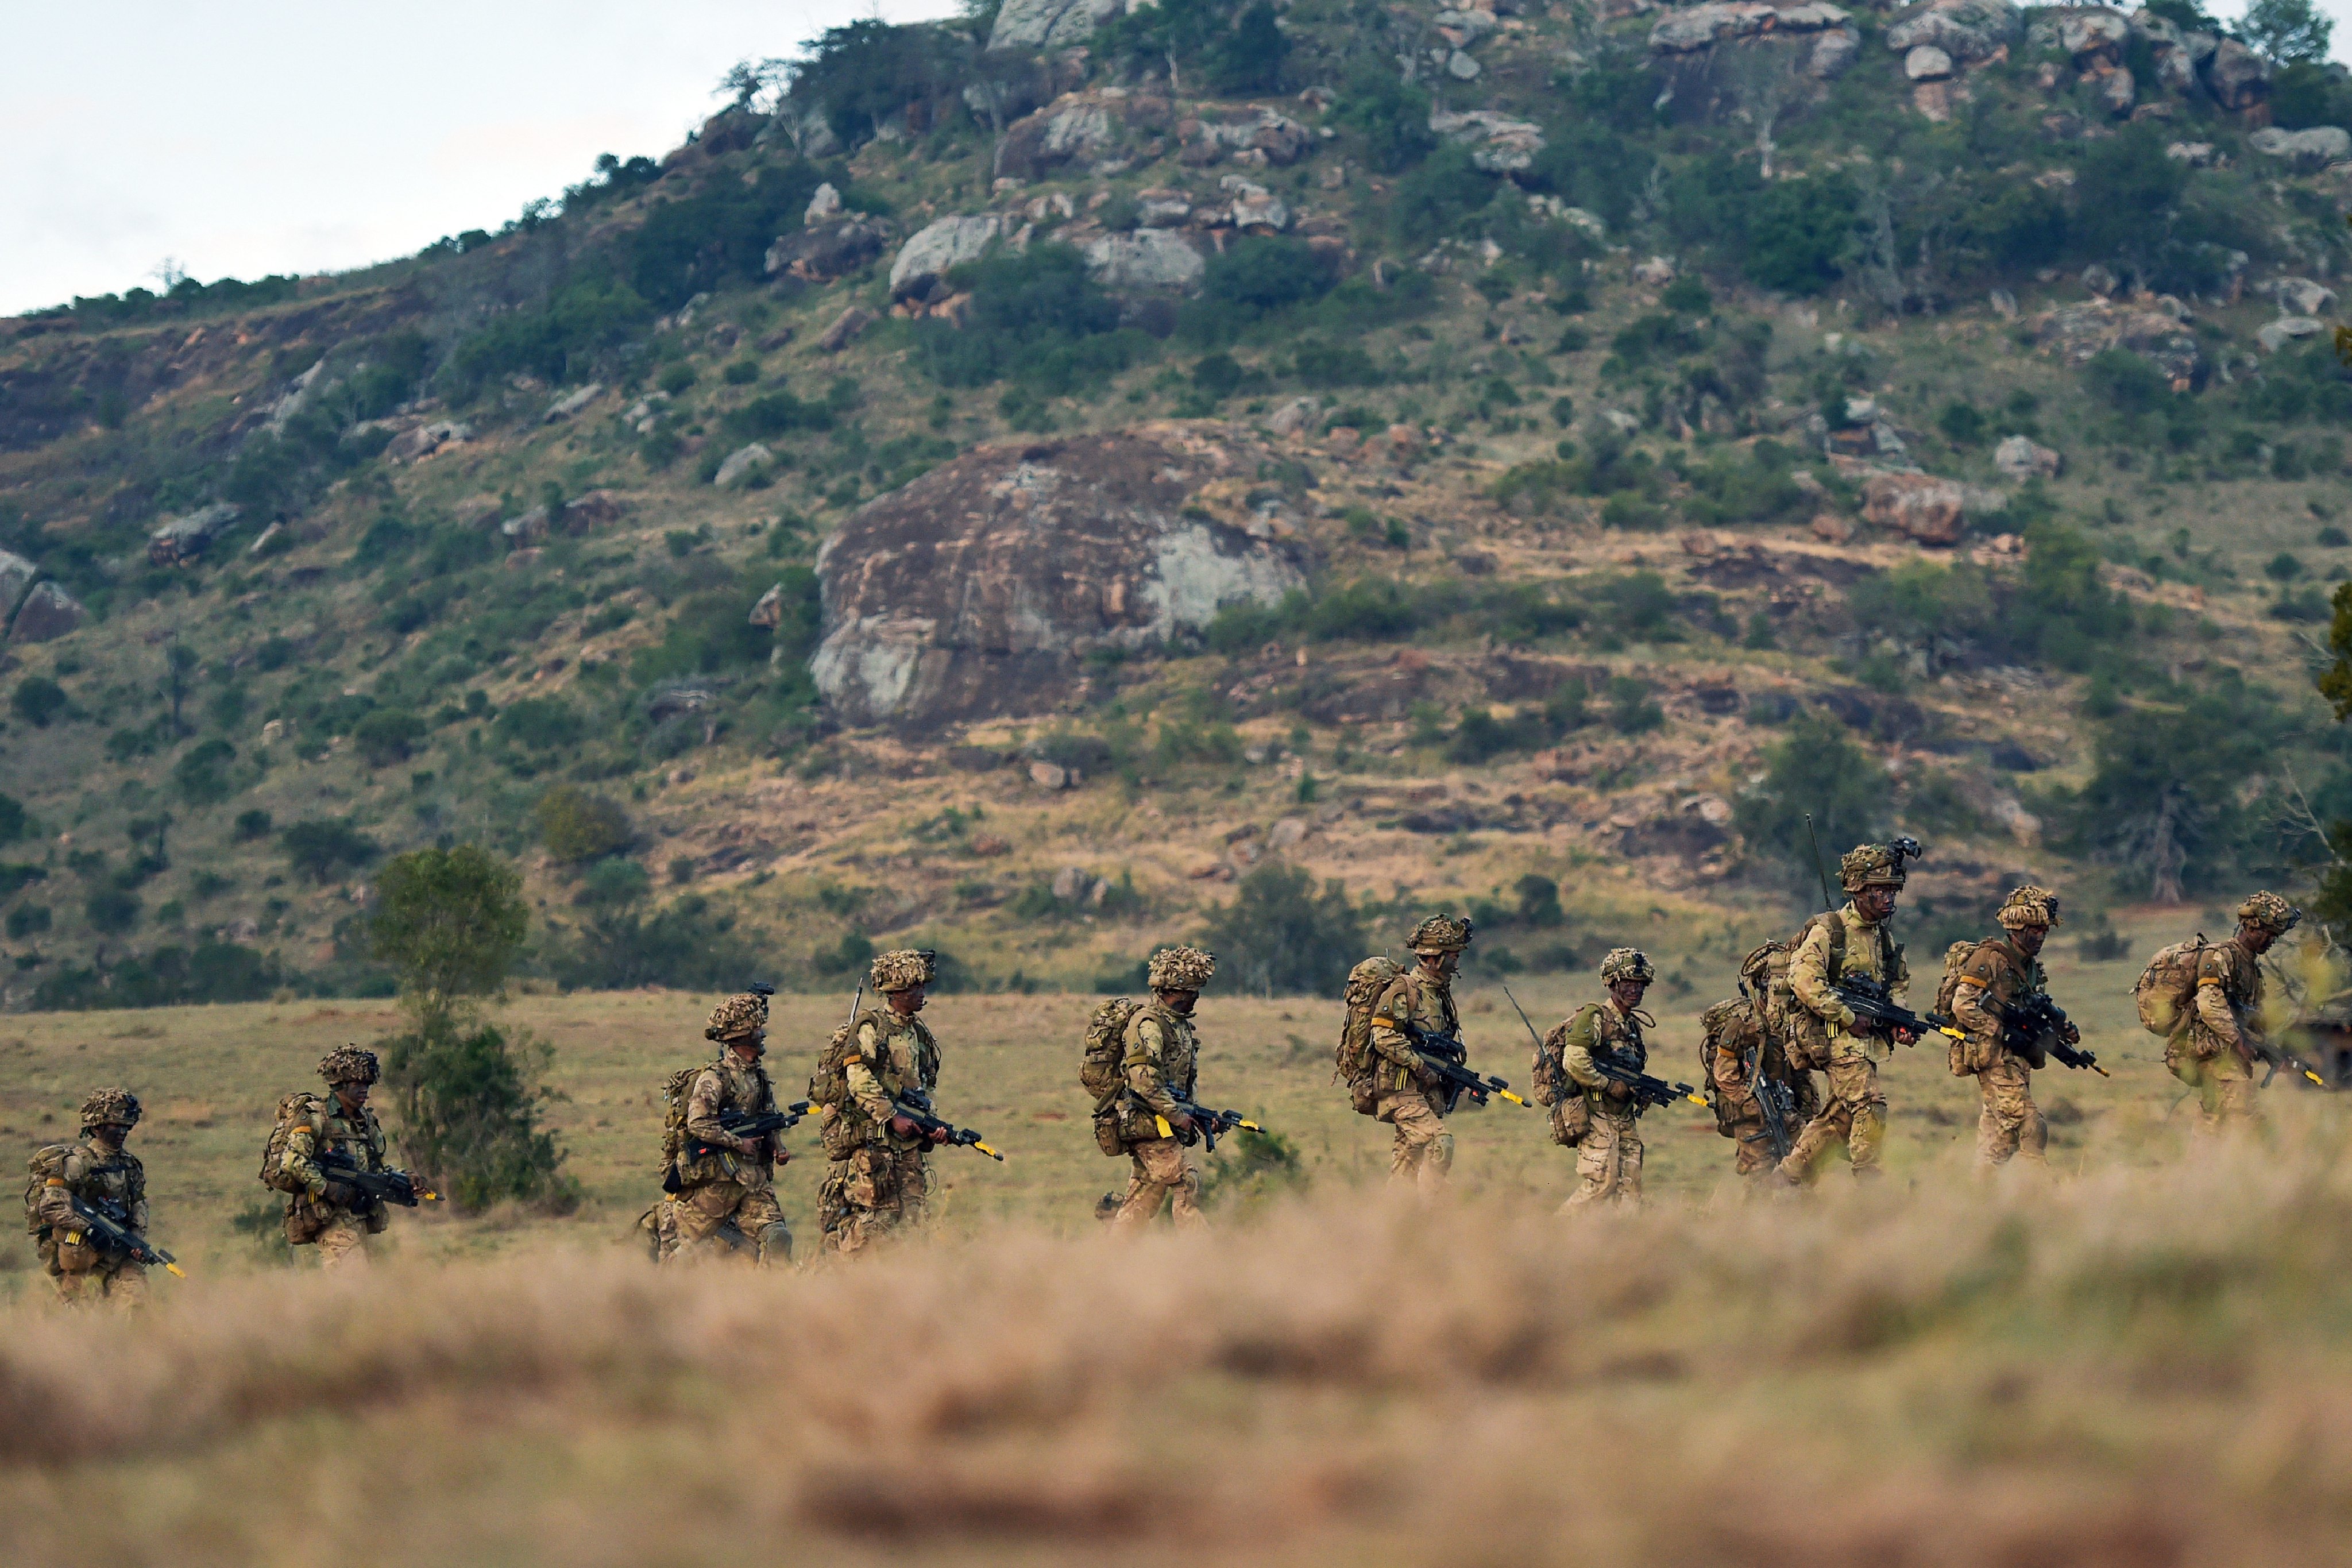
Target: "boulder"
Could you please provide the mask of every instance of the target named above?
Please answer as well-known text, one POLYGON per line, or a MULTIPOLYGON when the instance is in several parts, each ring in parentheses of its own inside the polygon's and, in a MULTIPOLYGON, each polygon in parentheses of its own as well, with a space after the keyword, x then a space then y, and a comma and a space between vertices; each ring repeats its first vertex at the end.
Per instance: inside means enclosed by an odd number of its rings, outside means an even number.
POLYGON ((1087 245, 1083 253, 1089 269, 1105 288, 1114 291, 1129 290, 1187 291, 1198 287, 1205 269, 1204 258, 1181 234, 1168 229, 1146 228, 1129 234, 1108 234, 1087 245))
POLYGON ((5 549, 0 549, 0 624, 4 624, 38 577, 38 569, 33 562, 5 549))
POLYGON ((2352 133, 2337 126, 2318 126, 2292 132, 2272 127, 2260 128, 2249 136, 2247 144, 2258 153, 2285 161, 2299 171, 2313 172, 2352 159, 2352 133))
POLYGON ((2275 353, 2291 342, 2316 335, 2325 330, 2323 322, 2309 317, 2286 316, 2265 324, 2256 331, 2257 341, 2265 352, 2275 353))
POLYGON ((919 231, 902 247, 889 271, 890 296, 894 301, 926 295, 934 282, 955 266, 980 259, 1003 233, 1003 221, 995 213, 942 217, 919 231))
POLYGON ((1706 4, 1666 10, 1652 26, 1647 44, 1653 54, 1686 53, 1711 48, 1717 42, 1752 36, 1772 29, 1780 20, 1774 5, 1742 0, 1712 0, 1706 4))
POLYGON ((2056 451, 2035 443, 2028 437, 2017 433, 2005 438, 1995 447, 1994 464, 2006 478, 2021 482, 2036 477, 2055 478, 2063 469, 2063 456, 2056 451))
POLYGON ((1820 34, 1811 47, 1807 65, 1808 73, 1816 79, 1830 80, 1843 75, 1860 56, 1861 41, 1859 32, 1851 27, 1843 27, 1820 34))
POLYGON ((1958 541, 1965 518, 1966 491, 1958 482, 1923 474, 1878 472, 1871 475, 1864 482, 1864 516, 1869 522, 1898 531, 1925 545, 1949 546, 1958 541))
POLYGON ((1312 397, 1299 396, 1287 400, 1276 407, 1267 421, 1267 427, 1276 434, 1286 437, 1295 436, 1310 426, 1319 411, 1319 403, 1312 397))
POLYGON ((813 228, 841 216, 843 203, 839 192, 830 182, 820 183, 804 212, 804 226, 813 228))
POLYGON ((2089 69, 2095 65, 2118 65, 2133 31, 2128 18, 2121 12, 2098 6, 2063 14, 2058 22, 2058 46, 2071 58, 2077 69, 2089 69))
POLYGON ((1311 153, 1318 138, 1306 126, 1268 108, 1258 106, 1225 109, 1205 104, 1177 123, 1179 162, 1191 166, 1208 166, 1231 155, 1236 162, 1286 166, 1311 153))
POLYGON ((1167 99, 1151 94, 1119 94, 1097 90, 1066 94, 1008 126, 999 144, 992 171, 997 177, 1027 180, 1041 179, 1074 163, 1090 163, 1111 155, 1127 139, 1131 130, 1160 130, 1172 123, 1172 109, 1167 99))
POLYGON ((2121 347, 2147 357, 2179 391, 2201 388, 2209 372, 2193 329, 2164 308, 2119 308, 2106 300, 2097 299, 2045 312, 2032 323, 2037 341, 2054 349, 2069 364, 2082 364, 2105 350, 2121 347))
POLYGON ((1943 49, 1958 66, 1964 67, 1990 58, 2017 37, 2021 30, 2020 13, 2008 0, 1929 0, 1928 4, 1890 26, 1885 36, 1888 48, 1905 54, 1924 44, 1943 49))
POLYGON ((2309 279, 2299 277, 2280 278, 2268 290, 2278 301, 2284 314, 2317 317, 2330 310, 2337 298, 2335 291, 2309 279))
POLYGON ((2226 110, 2242 111, 2268 100, 2273 68, 2266 59, 2234 39, 2221 41, 2204 68, 2204 79, 2214 99, 2226 110))
POLYGON ((1446 73, 1456 80, 1466 81, 1475 80, 1482 72, 1482 67, 1476 59, 1467 53, 1457 49, 1449 54, 1445 63, 1446 73))
POLYGON ((1007 50, 1040 51, 1075 47, 1086 44, 1096 27, 1125 10, 1125 0, 1007 0, 996 16, 986 47, 991 52, 1007 50))
POLYGON ((470 424, 455 421, 438 421, 417 426, 395 437, 385 447, 383 455, 394 461, 415 461, 433 455, 445 446, 461 444, 472 440, 474 433, 470 424))
POLYGON ((542 423, 551 423, 569 418, 579 413, 600 396, 604 389, 601 384, 593 383, 559 398, 548 408, 542 417, 542 423))
POLYGON ((754 628, 772 631, 780 625, 782 617, 783 595, 783 584, 778 583, 767 590, 749 613, 748 625, 754 628))
POLYGON ((2099 79, 2098 100, 2105 111, 2112 117, 2119 119, 2131 115, 2136 102, 2137 83, 2130 68, 2117 66, 2099 79))
POLYGON ((2174 142, 2166 147, 2166 156, 2193 168, 2200 169, 2214 166, 2216 160, 2216 148, 2210 142, 2174 142))
POLYGON ((562 510, 561 523, 566 532, 575 535, 584 534, 596 525, 618 521, 625 514, 626 505, 616 493, 609 489, 598 489, 585 493, 566 502, 562 510))
POLYGON ((1138 193, 1139 225, 1147 227, 1171 227, 1182 226, 1192 214, 1193 209, 1189 194, 1173 188, 1153 187, 1138 193))
POLYGON ((10 630, 10 642, 17 643, 44 642, 64 637, 78 628, 87 617, 86 610, 62 585, 52 580, 40 582, 29 592, 16 614, 10 630))
POLYGON ((1221 189, 1231 196, 1230 220, 1234 227, 1247 231, 1278 232, 1289 226, 1290 215, 1286 205, 1265 187, 1233 175, 1226 175, 1221 181, 1221 189))
POLYGON ((933 721, 1050 711, 1077 694, 1092 651, 1152 649, 1203 628, 1224 604, 1274 604, 1306 582, 1306 562, 1289 542, 1249 536, 1245 501, 1272 450, 1246 437, 1209 435, 1191 425, 1154 425, 1050 441, 978 447, 860 509, 827 541, 819 556, 824 633, 811 670, 832 710, 846 722, 933 721))
POLYGON ((1904 68, 1906 78, 1914 81, 1945 80, 1954 73, 1954 63, 1948 53, 1937 46, 1922 44, 1915 47, 1905 56, 1904 68))
POLYGON ((765 444, 755 442, 735 450, 723 461, 714 476, 713 484, 723 489, 737 487, 772 463, 774 454, 765 444))
POLYGON ((764 270, 768 276, 784 274, 816 283, 827 282, 860 269, 880 255, 887 240, 887 229, 880 221, 856 215, 810 225, 802 231, 777 237, 764 256, 764 270))
POLYGON ((845 309, 819 337, 817 344, 821 352, 829 354, 837 353, 876 320, 874 313, 863 307, 854 305, 845 309))
POLYGON ((512 548, 527 548, 543 542, 550 531, 551 517, 550 509, 543 505, 530 510, 515 518, 503 521, 500 526, 501 534, 512 548))
POLYGON ((205 553, 215 538, 241 515, 241 508, 232 503, 215 502, 198 510, 168 519, 151 534, 147 555, 152 564, 166 565, 190 563, 205 553))
POLYGON ((1541 131, 1535 123, 1485 110, 1456 113, 1440 110, 1430 115, 1429 130, 1440 138, 1471 147, 1473 163, 1491 173, 1507 174, 1527 170, 1545 144, 1541 131))

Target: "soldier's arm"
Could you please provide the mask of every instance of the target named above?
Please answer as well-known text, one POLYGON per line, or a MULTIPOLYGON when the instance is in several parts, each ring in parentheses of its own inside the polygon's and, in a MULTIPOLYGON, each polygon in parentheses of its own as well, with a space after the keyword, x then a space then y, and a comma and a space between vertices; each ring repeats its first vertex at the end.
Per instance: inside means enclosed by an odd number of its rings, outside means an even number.
POLYGON ((1595 1068, 1593 1059, 1596 1039, 1594 1009, 1587 1008, 1576 1016, 1563 1040, 1562 1062, 1565 1072, 1578 1086, 1593 1089, 1606 1089, 1615 1086, 1595 1068))
POLYGON ((870 1018, 861 1021, 856 1033, 858 1053, 845 1063, 845 1076, 850 1096, 868 1116, 878 1122, 887 1122, 897 1114, 890 1097, 874 1072, 872 1064, 885 1060, 886 1047, 882 1031, 877 1022, 870 1018))
POLYGON ((65 1174, 53 1173, 47 1177, 37 1200, 37 1211, 42 1223, 55 1228, 70 1228, 75 1218, 71 1206, 72 1192, 65 1174))
POLYGON ((1955 989, 1953 1007, 1954 1022, 1978 1043, 1999 1042, 2003 1027, 1999 1012, 1998 983, 2000 976, 1998 960, 1980 952, 1969 958, 1955 989))
POLYGON ((2200 960, 2194 1002, 2196 1018, 2226 1046, 2244 1053, 2251 1048, 2235 1008, 2230 1001, 2227 985, 2231 973, 2228 956, 2218 951, 2210 952, 2200 960))
POLYGON ((304 1119, 289 1130, 282 1158, 283 1170, 299 1182, 312 1198, 323 1196, 328 1184, 328 1178, 317 1163, 317 1133, 309 1121, 304 1119))
POLYGON ((1831 947, 1826 927, 1817 922, 1807 930, 1791 960, 1789 972, 1791 991, 1796 1001, 1828 1024, 1850 1029, 1855 1022, 1855 1014, 1831 991, 1828 971, 1831 947))
POLYGON ((128 1227, 134 1233, 143 1237, 149 1226, 150 1212, 143 1175, 143 1167, 133 1162, 127 1193, 128 1227))
POLYGON ((1165 1031, 1159 1020, 1145 1015, 1136 1020, 1122 1066, 1128 1089, 1147 1108, 1160 1117, 1173 1117, 1179 1113, 1175 1100, 1167 1086, 1165 1068, 1165 1031))
POLYGON ((1417 1071, 1423 1067, 1419 1055, 1398 1024, 1412 1015, 1413 991, 1402 978, 1391 984, 1374 1005, 1369 1044, 1375 1054, 1393 1065, 1417 1071))
POLYGON ((726 1131, 719 1121, 722 1110, 723 1087, 720 1075, 716 1069, 706 1069, 697 1075, 689 1089, 686 1130, 689 1136, 701 1142, 730 1149, 736 1142, 735 1135, 726 1131))
POLYGON ((1745 1098, 1748 1093, 1751 1065, 1749 1053, 1753 1052, 1760 1064, 1760 1040, 1754 1029, 1739 1029, 1727 1032, 1713 1048, 1715 1053, 1714 1077, 1718 1087, 1736 1097, 1745 1098))

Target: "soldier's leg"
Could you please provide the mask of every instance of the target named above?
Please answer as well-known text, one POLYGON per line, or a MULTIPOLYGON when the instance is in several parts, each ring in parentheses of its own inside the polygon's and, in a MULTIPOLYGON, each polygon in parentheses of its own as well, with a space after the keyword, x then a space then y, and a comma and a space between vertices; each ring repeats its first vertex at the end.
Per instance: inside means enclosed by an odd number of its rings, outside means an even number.
POLYGON ((1857 1059, 1832 1066, 1833 1084, 1842 1075, 1846 1081, 1835 1084, 1837 1095, 1852 1107, 1852 1120, 1847 1142, 1855 1176, 1874 1176, 1882 1173, 1880 1160, 1886 1113, 1886 1100, 1878 1084, 1875 1063, 1856 1052, 1857 1059))
POLYGON ((1579 1145, 1577 1166, 1580 1185, 1563 1204, 1561 1212, 1566 1213, 1613 1199, 1617 1195, 1622 1173, 1622 1143, 1625 1127, 1615 1118, 1595 1113, 1579 1145))
POLYGON ((842 1191, 845 1216, 836 1249, 846 1256, 860 1251, 891 1233, 899 1216, 897 1158, 889 1149, 870 1146, 855 1151, 847 1162, 842 1191))
POLYGON ((1172 1143, 1173 1140, 1154 1140, 1130 1146, 1130 1179, 1111 1219, 1114 1232, 1129 1232, 1142 1226, 1157 1216, 1169 1190, 1153 1178, 1153 1159, 1147 1158, 1146 1151, 1172 1143))
POLYGON ((896 1157, 896 1176, 898 1207, 898 1225, 902 1227, 918 1227, 928 1222, 928 1152, 919 1149, 898 1152, 896 1157))
POLYGON ((850 1174, 849 1162, 845 1160, 830 1160, 818 1192, 818 1216, 821 1247, 833 1251, 842 1251, 847 1219, 845 1185, 850 1174))
POLYGON ((1411 1181, 1424 1198, 1443 1191, 1453 1162, 1454 1142, 1438 1111, 1432 1106, 1427 1096, 1413 1090, 1384 1099, 1380 1119, 1391 1121, 1396 1131, 1391 1167, 1391 1181, 1411 1181))
POLYGON ((679 1194, 674 1205, 677 1241, 672 1256, 678 1262, 700 1262, 730 1258, 749 1244, 749 1237, 734 1221, 747 1196, 747 1189, 734 1181, 716 1181, 697 1185, 679 1194))
POLYGON ((66 1243, 55 1237, 42 1243, 40 1248, 45 1267, 59 1301, 70 1306, 98 1300, 95 1250, 85 1246, 66 1243))
POLYGON ((751 1241, 757 1262, 762 1266, 790 1263, 793 1256, 793 1236, 772 1187, 763 1183, 749 1189, 734 1218, 737 1228, 751 1241))
POLYGON ((123 1263, 118 1267, 97 1271, 95 1277, 103 1298, 110 1306, 125 1310, 134 1310, 144 1306, 148 1298, 147 1268, 136 1263, 123 1263))
POLYGON ((1638 1120, 1629 1118, 1620 1131, 1618 1159, 1618 1196, 1621 1201, 1639 1205, 1643 1199, 1643 1179, 1645 1146, 1640 1135, 1638 1120))
POLYGON ((335 1271, 366 1268, 368 1259, 363 1243, 367 1233, 364 1221, 361 1216, 340 1213, 327 1221, 318 1233, 315 1243, 321 1269, 335 1271))
POLYGON ((1781 1175, 1790 1182, 1806 1183, 1812 1181, 1832 1150, 1847 1143, 1852 1120, 1851 1109, 1837 1096, 1833 1088, 1797 1137, 1789 1154, 1777 1168, 1781 1175))
POLYGON ((2260 1113, 2255 1096, 2256 1089, 2250 1068, 2233 1051, 2224 1050, 2205 1065, 2211 1091, 2211 1115, 2217 1131, 2233 1125, 2244 1126, 2259 1120, 2260 1113))
POLYGON ((1978 1075, 1982 1102, 1978 1132, 1977 1167, 1980 1173, 1996 1169, 2019 1155, 2036 1164, 2045 1163, 2046 1124, 2030 1096, 2031 1068, 2007 1058, 1978 1075))

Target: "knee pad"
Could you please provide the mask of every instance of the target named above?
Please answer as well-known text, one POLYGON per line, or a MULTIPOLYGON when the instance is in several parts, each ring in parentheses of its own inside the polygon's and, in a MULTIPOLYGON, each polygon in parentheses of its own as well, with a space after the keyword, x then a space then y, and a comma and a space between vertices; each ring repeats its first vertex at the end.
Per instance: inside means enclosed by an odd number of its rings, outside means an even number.
POLYGON ((1443 1167, 1449 1167, 1454 1157, 1454 1142, 1453 1134, 1449 1131, 1441 1131, 1430 1145, 1430 1157, 1443 1167))
POLYGON ((789 1228, 780 1222, 762 1227, 757 1237, 759 1255, 762 1263, 775 1258, 789 1262, 793 1255, 793 1238, 789 1228))

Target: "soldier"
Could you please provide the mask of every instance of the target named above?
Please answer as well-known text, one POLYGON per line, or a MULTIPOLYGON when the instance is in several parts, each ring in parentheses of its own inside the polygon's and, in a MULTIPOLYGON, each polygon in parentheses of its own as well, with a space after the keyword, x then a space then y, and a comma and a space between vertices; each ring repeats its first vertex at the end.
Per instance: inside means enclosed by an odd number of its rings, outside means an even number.
POLYGON ((893 1104, 908 1089, 928 1095, 936 1086, 941 1063, 937 1040, 918 1016, 926 1004, 926 987, 936 977, 933 953, 901 949, 878 954, 871 963, 868 980, 885 1005, 865 1010, 843 1037, 838 1055, 839 1080, 833 1081, 823 1060, 810 1097, 820 1108, 820 1129, 831 1161, 820 1194, 820 1220, 827 1247, 847 1255, 903 1228, 918 1225, 925 1216, 928 1187, 926 1149, 947 1141, 944 1129, 927 1134, 893 1104))
POLYGON ((2200 1094, 2200 1110, 2197 1131, 2201 1138, 2219 1133, 2232 1121, 2252 1121, 2257 1116, 2252 1075, 2263 989, 2259 957, 2300 921, 2303 913, 2273 891, 2256 891, 2238 909, 2238 929, 2230 940, 2204 950, 2199 960, 2193 1001, 2166 1045, 2167 1068, 2200 1094))
POLYGON ((1430 1034, 1458 1036, 1459 1019, 1449 988, 1475 930, 1468 920, 1435 914, 1417 926, 1408 940, 1419 961, 1391 982, 1374 1004, 1369 1040, 1374 1057, 1375 1119, 1394 1126, 1391 1183, 1412 1183, 1425 1200, 1443 1191, 1453 1160, 1454 1140, 1444 1125, 1440 1079, 1423 1060, 1401 1026, 1409 1023, 1430 1034))
POLYGON ((293 1096, 281 1110, 284 1137, 281 1170, 292 1187, 285 1221, 289 1246, 316 1245, 322 1268, 364 1265, 363 1238, 388 1228, 387 1205, 341 1182, 320 1163, 328 1152, 344 1156, 362 1172, 386 1172, 386 1143, 380 1123, 366 1103, 381 1071, 375 1054, 349 1045, 329 1053, 318 1068, 331 1091, 331 1101, 309 1093, 293 1096))
POLYGON ((1121 1134, 1133 1162, 1130 1182, 1111 1222, 1114 1231, 1131 1233, 1149 1224, 1172 1196, 1173 1221, 1180 1229, 1204 1228, 1206 1222, 1199 1204, 1200 1173, 1186 1148, 1197 1135, 1194 1121, 1177 1102, 1193 1097, 1198 1066, 1198 1037, 1192 1016, 1201 991, 1215 971, 1213 954, 1181 945, 1153 953, 1147 974, 1154 1000, 1136 1011, 1127 1026, 1121 1134), (1160 1133, 1163 1121, 1172 1135, 1160 1133))
POLYGON ((1790 968, 1789 1041, 1804 1067, 1822 1066, 1828 1079, 1827 1098, 1778 1169, 1790 1184, 1810 1181, 1828 1149, 1843 1144, 1857 1177, 1877 1176, 1887 1102, 1877 1083, 1877 1064, 1889 1048, 1878 1033, 1857 1034, 1857 1016, 1831 989, 1838 979, 1856 976, 1882 982, 1900 1000, 1909 980, 1901 948, 1893 942, 1887 927, 1906 879, 1903 854, 1890 846, 1866 845, 1853 849, 1841 862, 1840 878, 1850 901, 1840 909, 1813 917, 1799 939, 1790 968))
POLYGON ((80 1142, 44 1147, 32 1159, 33 1191, 28 1194, 28 1208, 38 1255, 62 1302, 75 1305, 102 1301, 127 1308, 142 1305, 146 1297, 145 1267, 123 1252, 103 1247, 76 1214, 71 1200, 79 1198, 143 1240, 150 1218, 142 1163, 124 1147, 129 1134, 142 1114, 140 1101, 127 1089, 108 1087, 94 1093, 81 1106, 80 1142))
POLYGON ((791 1261, 793 1238, 773 1188, 774 1169, 791 1158, 776 1134, 737 1137, 721 1125, 721 1118, 735 1111, 764 1116, 776 1109, 771 1081, 761 1064, 768 1017, 767 997, 749 992, 720 1000, 710 1015, 704 1036, 720 1046, 719 1056, 696 1076, 687 1098, 685 1142, 676 1162, 680 1187, 666 1215, 675 1241, 663 1236, 663 1215, 655 1219, 656 1245, 681 1260, 742 1255, 762 1265, 791 1261))
POLYGON ((1740 998, 1717 1004, 1703 1016, 1702 1027, 1709 1056, 1705 1075, 1713 1092, 1719 1131, 1735 1142, 1735 1173, 1757 1185, 1777 1179, 1777 1164, 1755 1082, 1758 1073, 1786 1089, 1790 1112, 1782 1124, 1791 1145, 1800 1130, 1820 1109, 1819 1092, 1811 1075, 1790 1063, 1782 1038, 1786 1020, 1772 1001, 1768 970, 1774 954, 1785 951, 1776 942, 1756 950, 1742 965, 1740 998))
MULTIPOLYGON (((2004 1045, 2004 1019, 2009 1010, 2044 992, 2048 981, 2037 959, 2051 929, 2060 922, 2058 896, 2047 889, 2027 883, 2010 893, 1996 916, 2006 935, 1979 943, 1964 961, 1952 993, 1952 1019, 1969 1037, 1958 1048, 1963 1065, 1979 1079, 1981 1104, 1977 1140, 1976 1169, 1987 1175, 2021 1155, 2036 1168, 2046 1168, 2047 1125, 2031 1096, 2032 1070, 2040 1063, 2004 1045)), ((2080 1038, 2070 1024, 2065 1032, 2070 1045, 2080 1038)))
POLYGON ((1585 1005, 1568 1024, 1561 1048, 1561 1070, 1586 1103, 1587 1121, 1578 1146, 1579 1187, 1561 1206, 1563 1213, 1604 1201, 1635 1203, 1641 1200, 1644 1147, 1638 1133, 1638 1119, 1644 1108, 1623 1083, 1610 1079, 1595 1068, 1596 1058, 1638 1074, 1648 1065, 1643 1028, 1655 1024, 1639 1006, 1655 973, 1651 961, 1638 949, 1621 947, 1609 952, 1599 969, 1609 1000, 1585 1005))

